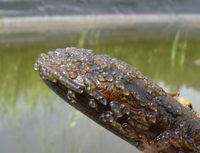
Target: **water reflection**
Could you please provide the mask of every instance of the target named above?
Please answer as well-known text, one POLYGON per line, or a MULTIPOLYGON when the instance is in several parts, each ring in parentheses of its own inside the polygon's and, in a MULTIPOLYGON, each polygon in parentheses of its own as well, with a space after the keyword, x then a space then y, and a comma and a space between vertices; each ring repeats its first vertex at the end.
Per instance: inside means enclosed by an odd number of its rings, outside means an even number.
POLYGON ((0 152, 7 153, 14 152, 19 153, 23 152, 30 153, 52 153, 56 152, 63 153, 86 153, 90 152, 103 153, 107 153, 122 152, 127 153, 136 151, 133 147, 109 132, 101 128, 95 123, 79 113, 65 103, 49 89, 41 80, 38 75, 33 69, 33 65, 38 55, 42 52, 68 46, 76 46, 94 49, 96 53, 107 54, 123 60, 140 69, 143 73, 147 75, 157 82, 168 91, 180 91, 181 95, 193 101, 194 108, 200 111, 200 107, 198 104, 200 97, 200 80, 199 82, 200 73, 199 66, 195 64, 197 59, 200 59, 200 45, 198 40, 192 39, 184 32, 180 31, 162 39, 154 38, 150 39, 140 35, 136 35, 134 30, 128 29, 118 30, 110 29, 108 30, 78 31, 66 31, 35 33, 30 33, 2 34, 0 37, 0 78, 1 82, 0 87, 0 147, 0 152))

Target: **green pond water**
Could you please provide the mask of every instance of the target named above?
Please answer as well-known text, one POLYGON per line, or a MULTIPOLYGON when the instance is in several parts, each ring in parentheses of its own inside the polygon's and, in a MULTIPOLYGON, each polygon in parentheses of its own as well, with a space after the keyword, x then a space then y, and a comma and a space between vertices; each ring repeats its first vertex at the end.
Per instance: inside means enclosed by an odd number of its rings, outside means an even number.
POLYGON ((189 32, 182 30, 175 30, 165 35, 165 31, 161 33, 155 29, 154 32, 140 32, 130 28, 125 29, 110 29, 74 31, 53 31, 39 32, 0 34, 0 152, 3 153, 94 153, 113 153, 124 152, 122 153, 138 152, 134 147, 107 131, 100 127, 95 123, 71 107, 56 95, 43 83, 38 74, 33 68, 34 63, 40 53, 70 46, 89 48, 100 54, 107 54, 125 61, 141 70, 142 73, 150 77, 167 91, 180 91, 180 97, 184 97, 190 99, 193 103, 195 111, 200 112, 200 45, 198 37, 191 36, 189 32))

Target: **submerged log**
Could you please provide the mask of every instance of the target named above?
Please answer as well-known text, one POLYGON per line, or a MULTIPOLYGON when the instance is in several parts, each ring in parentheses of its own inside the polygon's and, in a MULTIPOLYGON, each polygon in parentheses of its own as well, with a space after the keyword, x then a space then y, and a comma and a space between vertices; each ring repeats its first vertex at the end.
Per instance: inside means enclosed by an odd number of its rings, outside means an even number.
POLYGON ((120 137, 133 145, 143 152, 154 153, 200 153, 200 120, 194 111, 182 105, 172 96, 166 93, 163 89, 153 82, 147 77, 141 74, 141 72, 122 61, 110 57, 106 55, 94 55, 91 50, 70 47, 72 48, 58 49, 55 51, 51 51, 46 54, 41 54, 35 65, 35 69, 38 70, 40 75, 46 84, 68 103, 99 124, 120 137))

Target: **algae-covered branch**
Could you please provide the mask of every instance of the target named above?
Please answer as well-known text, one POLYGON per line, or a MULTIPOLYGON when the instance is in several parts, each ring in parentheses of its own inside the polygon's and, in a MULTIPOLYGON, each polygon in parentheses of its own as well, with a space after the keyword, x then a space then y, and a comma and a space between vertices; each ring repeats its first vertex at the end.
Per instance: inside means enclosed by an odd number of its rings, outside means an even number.
POLYGON ((142 75, 140 71, 126 63, 106 55, 96 55, 90 50, 71 47, 48 52, 48 54, 42 54, 38 59, 35 65, 35 68, 47 85, 68 103, 76 108, 99 124, 133 145, 143 152, 148 152, 155 153, 159 152, 166 153, 195 153, 200 152, 200 120, 194 112, 188 108, 185 107, 174 98, 168 94, 160 87, 154 83, 147 77, 142 75))

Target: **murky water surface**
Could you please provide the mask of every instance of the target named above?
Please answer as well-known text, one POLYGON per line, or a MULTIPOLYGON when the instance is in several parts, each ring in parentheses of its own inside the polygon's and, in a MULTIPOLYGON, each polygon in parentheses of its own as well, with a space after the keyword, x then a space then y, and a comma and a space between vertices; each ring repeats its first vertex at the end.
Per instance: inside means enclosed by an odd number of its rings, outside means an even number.
POLYGON ((0 116, 0 152, 5 153, 56 153, 116 153, 120 152, 127 153, 133 152, 137 153, 136 149, 119 138, 100 127, 95 123, 78 112, 67 104, 50 90, 42 81, 33 69, 33 64, 40 53, 65 47, 70 46, 89 48, 100 54, 108 54, 113 57, 119 58, 140 69, 142 73, 150 77, 168 91, 180 91, 182 97, 186 97, 192 101, 195 109, 200 112, 200 80, 200 44, 197 37, 193 38, 187 31, 176 31, 171 33, 167 33, 167 37, 155 37, 160 33, 155 31, 151 33, 146 32, 138 34, 134 29, 111 29, 109 30, 71 31, 42 32, 6 34, 0 34, 0 116))
POLYGON ((196 0, 172 0, 163 1, 157 0, 152 0, 149 2, 146 0, 122 0, 124 1, 116 0, 100 0, 102 1, 94 0, 55 0, 0 0, 0 17, 8 17, 29 16, 33 16, 64 15, 76 15, 91 14, 95 15, 102 14, 129 14, 134 13, 141 14, 163 14, 161 13, 180 14, 180 13, 187 14, 199 14, 200 10, 200 1, 196 0))

